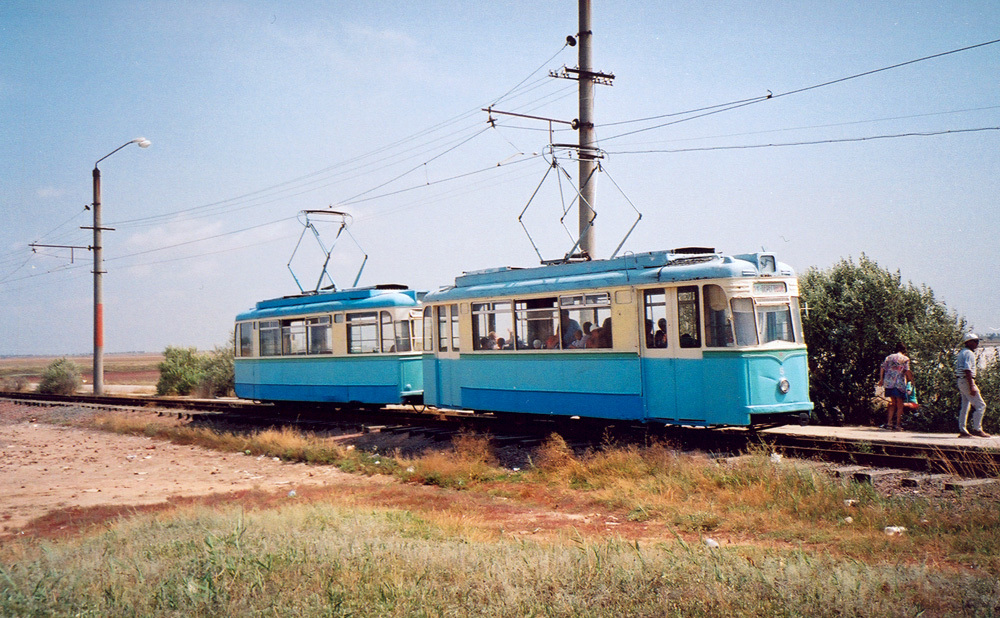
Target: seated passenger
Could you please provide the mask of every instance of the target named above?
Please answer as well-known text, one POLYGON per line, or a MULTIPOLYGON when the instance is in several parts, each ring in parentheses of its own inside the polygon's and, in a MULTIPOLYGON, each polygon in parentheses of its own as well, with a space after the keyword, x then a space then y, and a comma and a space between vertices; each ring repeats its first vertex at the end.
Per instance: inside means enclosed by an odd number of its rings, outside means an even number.
POLYGON ((653 323, 651 319, 645 319, 645 332, 646 348, 653 348, 654 346, 653 323))
POLYGON ((507 349, 505 340, 502 338, 498 338, 496 342, 497 346, 497 349, 507 349))
POLYGON ((583 348, 588 347, 587 343, 591 335, 592 327, 593 326, 591 322, 584 322, 582 330, 582 338, 581 343, 579 347, 583 348))
POLYGON ((541 349, 542 347, 542 343, 540 339, 535 339, 532 343, 532 348, 537 349, 541 349))
POLYGON ((666 326, 666 322, 665 318, 660 318, 657 322, 658 329, 654 336, 654 347, 659 348, 663 348, 667 347, 666 326))
POLYGON ((559 349, 559 337, 553 334, 548 337, 546 341, 546 346, 545 344, 546 349, 559 349))
POLYGON ((602 347, 609 348, 613 347, 613 343, 612 322, 610 316, 603 321, 601 328, 602 347))
POLYGON ((578 322, 570 317, 568 310, 562 310, 560 313, 560 326, 562 334, 562 343, 564 348, 568 348, 575 338, 575 333, 581 331, 581 328, 578 322))
POLYGON ((598 348, 603 347, 602 342, 602 328, 592 328, 592 329, 585 345, 587 349, 588 348, 598 348))
POLYGON ((699 347, 698 341, 689 333, 683 333, 679 339, 681 348, 695 348, 699 347))
POLYGON ((583 334, 582 330, 580 330, 575 332, 574 336, 574 340, 570 343, 569 348, 576 349, 581 349, 585 347, 585 345, 583 342, 583 334))

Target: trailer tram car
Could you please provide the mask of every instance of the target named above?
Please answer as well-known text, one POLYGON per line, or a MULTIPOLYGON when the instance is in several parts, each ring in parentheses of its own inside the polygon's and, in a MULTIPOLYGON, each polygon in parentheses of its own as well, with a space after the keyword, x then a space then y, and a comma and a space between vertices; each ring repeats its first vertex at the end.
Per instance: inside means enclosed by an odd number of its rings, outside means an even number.
POLYGON ((424 402, 433 406, 497 412, 588 417, 693 426, 743 426, 796 421, 814 407, 808 397, 807 357, 801 330, 797 281, 792 270, 769 253, 726 256, 709 249, 694 248, 624 256, 608 260, 563 263, 527 269, 499 268, 468 273, 456 278, 455 285, 426 295, 423 300, 424 402))
POLYGON ((421 293, 398 285, 381 285, 375 287, 311 293, 262 301, 253 310, 237 315, 235 330, 235 393, 242 398, 275 402, 289 401, 376 405, 418 403, 422 400, 422 359, 419 322, 421 293))

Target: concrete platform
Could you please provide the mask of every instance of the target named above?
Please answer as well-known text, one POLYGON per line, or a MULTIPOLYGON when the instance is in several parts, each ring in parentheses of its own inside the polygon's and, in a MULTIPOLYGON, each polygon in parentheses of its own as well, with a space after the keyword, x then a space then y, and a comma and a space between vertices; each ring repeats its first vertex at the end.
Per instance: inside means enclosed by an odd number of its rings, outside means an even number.
POLYGON ((958 432, 948 433, 933 433, 906 431, 890 431, 875 427, 846 426, 842 427, 822 426, 804 426, 788 425, 765 430, 760 433, 808 437, 840 438, 853 441, 879 442, 926 446, 951 446, 976 449, 1000 449, 1000 436, 994 435, 989 438, 967 437, 958 437, 958 432))

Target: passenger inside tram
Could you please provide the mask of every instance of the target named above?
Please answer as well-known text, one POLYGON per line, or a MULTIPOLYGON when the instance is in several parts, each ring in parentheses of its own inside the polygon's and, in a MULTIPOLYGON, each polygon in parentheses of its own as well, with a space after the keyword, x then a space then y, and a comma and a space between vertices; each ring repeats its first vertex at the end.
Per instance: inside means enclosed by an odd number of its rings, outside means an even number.
POLYGON ((665 318, 660 318, 657 322, 657 330, 654 335, 654 339, 653 343, 655 348, 663 348, 667 347, 666 326, 666 322, 665 318))
POLYGON ((563 309, 560 313, 560 326, 562 334, 562 340, 563 348, 570 348, 575 338, 575 334, 582 331, 580 324, 569 316, 569 311, 563 309))

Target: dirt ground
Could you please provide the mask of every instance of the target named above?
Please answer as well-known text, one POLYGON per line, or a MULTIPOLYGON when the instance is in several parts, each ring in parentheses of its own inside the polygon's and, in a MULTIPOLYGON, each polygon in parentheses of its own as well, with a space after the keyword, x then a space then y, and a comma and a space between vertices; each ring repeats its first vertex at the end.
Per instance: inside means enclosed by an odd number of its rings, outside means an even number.
MULTIPOLYGON (((165 509, 175 504, 240 502, 246 505, 266 505, 290 497, 290 491, 299 499, 454 512, 472 516, 487 525, 493 524, 513 534, 543 534, 570 526, 576 531, 599 535, 611 532, 625 538, 650 538, 668 534, 662 523, 627 521, 626 513, 590 512, 594 507, 583 498, 538 498, 542 504, 518 503, 497 497, 401 483, 387 476, 366 476, 344 473, 334 467, 282 462, 276 458, 220 452, 194 446, 179 445, 146 437, 122 435, 70 426, 69 422, 96 411, 76 407, 29 407, 0 400, 0 538, 16 534, 59 536, 135 512, 165 509)), ((901 480, 913 474, 902 473, 880 477, 876 491, 899 498, 920 498, 950 503, 979 497, 1000 503, 1000 483, 969 488, 960 494, 944 490, 943 481, 927 478, 918 488, 904 487, 901 480)), ((382 453, 443 448, 429 444, 401 443, 399 434, 375 434, 343 436, 359 449, 382 453)), ((523 465, 516 456, 508 454, 500 458, 507 467, 523 465)))
POLYGON ((4 487, 0 501, 0 535, 9 534, 52 512, 106 505, 118 507, 157 504, 180 498, 252 490, 288 492, 305 486, 385 483, 385 481, 346 474, 332 467, 282 462, 269 457, 222 453, 193 446, 181 446, 145 437, 120 435, 104 432, 37 422, 30 415, 35 408, 19 408, 3 402, 0 406, 0 487, 4 487))
MULTIPOLYGON (((642 537, 663 532, 651 530, 646 524, 625 521, 622 514, 590 512, 587 505, 564 500, 554 507, 516 503, 504 498, 399 482, 387 476, 366 476, 344 473, 334 467, 283 462, 275 458, 228 453, 156 440, 68 426, 64 423, 96 412, 74 407, 28 407, 0 400, 0 538, 13 535, 64 536, 119 517, 195 503, 207 505, 236 502, 251 507, 280 503, 295 492, 295 500, 332 500, 336 503, 456 513, 513 535, 543 535, 569 527, 581 533, 642 537)), ((388 452, 403 448, 395 434, 361 434, 346 437, 358 448, 376 452, 388 452)), ((405 444, 406 449, 435 448, 429 444, 405 444)))

